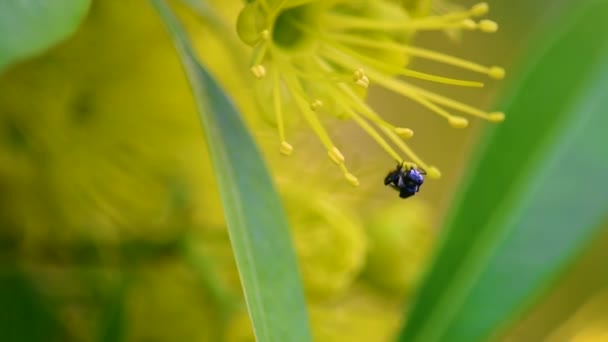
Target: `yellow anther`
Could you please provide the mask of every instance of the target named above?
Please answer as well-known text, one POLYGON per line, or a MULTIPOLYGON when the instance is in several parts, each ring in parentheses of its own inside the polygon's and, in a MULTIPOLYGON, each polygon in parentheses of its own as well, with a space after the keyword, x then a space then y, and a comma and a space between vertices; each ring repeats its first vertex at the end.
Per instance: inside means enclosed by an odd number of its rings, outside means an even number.
POLYGON ((397 127, 393 130, 402 138, 407 139, 411 138, 414 134, 413 130, 412 130, 408 128, 397 127))
POLYGON ((439 169, 433 166, 429 166, 425 171, 426 171, 428 178, 434 179, 438 179, 441 178, 441 173, 439 169))
POLYGON ((315 111, 322 107, 323 106, 323 102, 321 100, 317 99, 318 100, 314 100, 310 105, 311 110, 315 111))
POLYGON ((270 34, 269 30, 265 29, 266 30, 261 31, 260 36, 262 40, 267 41, 270 39, 270 34))
POLYGON ((452 116, 448 118, 448 121, 451 126, 455 128, 466 128, 468 125, 468 121, 466 118, 454 116, 452 116))
POLYGON ((471 8, 471 14, 474 16, 478 16, 476 17, 482 16, 488 13, 489 11, 489 6, 487 3, 483 2, 476 4, 471 8))
POLYGON ((489 68, 488 74, 491 78, 499 80, 504 78, 505 76, 505 70, 502 68, 497 66, 493 66, 489 68))
POLYGON ((264 66, 260 64, 258 64, 251 67, 250 70, 254 76, 258 79, 260 79, 264 78, 266 74, 266 70, 264 66))
POLYGON ((364 69, 360 68, 355 71, 353 75, 353 79, 357 85, 365 89, 367 89, 369 85, 369 79, 365 74, 365 73, 364 69))
POLYGON ((367 89, 369 86, 369 80, 367 76, 363 75, 361 78, 356 81, 356 84, 361 87, 365 89, 367 89))
POLYGON ((469 30, 474 30, 478 28, 478 24, 474 21, 470 19, 464 19, 461 24, 464 29, 469 30))
POLYGON ((495 21, 489 20, 481 20, 478 25, 480 30, 483 32, 489 33, 493 33, 497 31, 498 29, 498 25, 495 21))
POLYGON ((360 68, 355 71, 353 77, 354 75, 354 81, 358 81, 359 80, 363 77, 365 76, 364 69, 360 68))
POLYGON ((356 176, 349 172, 345 172, 344 175, 346 179, 351 185, 356 187, 360 185, 359 181, 356 176))
POLYGON ((282 141, 280 147, 280 153, 286 156, 290 156, 293 150, 293 149, 292 145, 291 145, 285 141, 282 141))
POLYGON ((329 157, 335 164, 340 165, 344 164, 345 159, 344 157, 337 147, 334 146, 333 148, 328 151, 328 155, 329 157))
POLYGON ((505 114, 501 112, 493 112, 488 114, 488 120, 492 122, 500 122, 504 121, 505 117, 505 114))

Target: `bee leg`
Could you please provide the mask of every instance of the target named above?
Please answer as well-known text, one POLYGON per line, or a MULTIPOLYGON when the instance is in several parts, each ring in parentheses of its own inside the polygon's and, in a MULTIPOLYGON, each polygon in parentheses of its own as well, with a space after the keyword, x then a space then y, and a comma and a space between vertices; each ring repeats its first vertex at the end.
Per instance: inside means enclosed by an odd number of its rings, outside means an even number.
POLYGON ((399 174, 394 172, 390 172, 385 178, 384 180, 384 184, 387 185, 391 183, 395 184, 398 182, 399 178, 399 174))
POLYGON ((386 176, 384 180, 384 185, 387 185, 391 183, 392 182, 392 178, 390 173, 389 175, 386 176))

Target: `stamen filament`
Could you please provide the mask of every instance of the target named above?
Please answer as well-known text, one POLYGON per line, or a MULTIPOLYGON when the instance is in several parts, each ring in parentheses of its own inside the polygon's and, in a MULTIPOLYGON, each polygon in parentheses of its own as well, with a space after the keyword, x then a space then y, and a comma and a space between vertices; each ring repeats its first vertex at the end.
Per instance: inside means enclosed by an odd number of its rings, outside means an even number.
MULTIPOLYGON (((501 75, 495 70, 503 68, 495 67, 488 67, 462 59, 430 50, 409 46, 403 46, 403 51, 413 56, 435 61, 443 63, 464 69, 488 75, 493 78, 500 79, 503 77, 495 77, 501 75)), ((504 70, 502 73, 504 77, 504 70)))
POLYGON ((329 152, 334 146, 327 132, 322 125, 317 116, 308 106, 304 99, 305 95, 302 89, 297 85, 297 81, 290 77, 286 75, 284 77, 287 87, 304 118, 329 152))
MULTIPOLYGON (((448 119, 451 124, 456 127, 467 127, 462 118, 452 115, 446 111, 434 105, 426 99, 460 111, 471 115, 495 122, 502 120, 501 113, 487 113, 473 107, 415 86, 385 76, 378 72, 374 69, 367 66, 367 72, 370 78, 379 84, 417 102, 438 114, 448 119)), ((337 48, 324 51, 327 57, 340 64, 348 68, 356 69, 362 66, 351 58, 351 57, 340 52, 337 48)))
POLYGON ((401 69, 395 70, 395 68, 381 61, 363 55, 341 44, 335 44, 335 47, 345 53, 355 57, 381 70, 391 73, 395 73, 399 75, 445 84, 468 87, 482 87, 485 85, 480 82, 470 81, 455 79, 429 74, 408 69, 401 69))
POLYGON ((412 85, 407 85, 411 90, 432 101, 442 105, 468 114, 477 117, 492 121, 498 121, 491 118, 495 113, 488 113, 473 107, 438 94, 417 87, 412 85))
POLYGON ((390 22, 370 19, 366 18, 354 17, 346 14, 338 13, 330 13, 326 15, 326 26, 338 29, 356 29, 377 30, 381 31, 390 30, 402 30, 406 31, 413 30, 434 30, 450 28, 471 28, 470 20, 464 19, 453 21, 451 20, 447 21, 442 19, 442 17, 429 17, 398 22, 399 21, 390 22))
POLYGON ((352 90, 345 85, 340 85, 341 91, 348 96, 359 112, 368 119, 373 122, 380 127, 384 127, 389 129, 394 132, 399 132, 397 131, 405 132, 407 129, 395 126, 384 120, 370 107, 355 94, 354 94, 352 90))
POLYGON ((403 52, 415 57, 418 57, 446 64, 487 75, 495 79, 502 79, 504 76, 504 69, 494 66, 488 67, 462 59, 430 50, 400 44, 392 42, 374 40, 365 37, 346 34, 332 34, 327 37, 340 41, 366 47, 385 49, 385 50, 403 52))
POLYGON ((274 110, 275 112, 277 123, 279 137, 282 145, 285 141, 286 142, 284 121, 281 103, 280 85, 280 81, 279 70, 275 69, 273 73, 273 83, 274 81, 273 90, 274 110))
MULTIPOLYGON (((354 104, 363 116, 377 125, 386 127, 396 132, 403 132, 402 134, 411 136, 413 134, 410 129, 395 126, 384 120, 376 113, 359 97, 345 84, 339 84, 340 92, 336 91, 334 88, 330 88, 333 97, 343 100, 338 103, 349 103, 354 104), (345 94, 348 98, 343 98, 345 94)), ((319 66, 325 70, 330 70, 330 66, 326 62, 319 58, 317 59, 319 66)))
POLYGON ((370 77, 383 86, 397 93, 407 97, 448 120, 451 125, 456 128, 464 128, 468 126, 466 119, 453 115, 442 108, 434 104, 419 93, 414 90, 412 86, 401 82, 397 80, 387 78, 376 75, 380 78, 376 79, 371 73, 370 77))
POLYGON ((419 79, 424 80, 451 85, 467 87, 477 87, 481 88, 485 85, 481 82, 461 80, 434 75, 409 69, 403 69, 399 71, 400 75, 419 79))
MULTIPOLYGON (((344 101, 343 103, 352 102, 364 116, 378 125, 381 130, 412 160, 416 163, 423 166, 428 171, 429 169, 432 177, 439 178, 440 174, 439 170, 433 167, 430 167, 419 158, 402 140, 397 133, 397 129, 389 123, 383 120, 364 102, 355 94, 353 93, 352 89, 341 83, 340 88, 342 93, 349 97, 351 101, 344 101)), ((344 106, 353 119, 385 149, 391 156, 397 160, 402 161, 401 157, 388 144, 369 124, 359 117, 353 109, 347 106, 344 106)), ((329 67, 325 61, 318 59, 318 63, 326 71, 329 67)))
POLYGON ((369 123, 362 118, 351 108, 347 106, 342 106, 343 108, 358 125, 367 133, 392 157, 397 160, 403 161, 403 159, 386 141, 369 123))
POLYGON ((331 84, 342 82, 350 82, 353 76, 349 74, 335 72, 330 70, 325 73, 318 72, 312 71, 303 71, 295 67, 293 69, 296 75, 302 79, 305 79, 309 81, 320 82, 331 84))
POLYGON ((443 20, 460 20, 467 19, 473 17, 477 17, 486 14, 489 9, 488 5, 485 3, 479 3, 464 11, 452 12, 438 16, 430 16, 425 19, 433 19, 437 20, 441 18, 443 20))
MULTIPOLYGON (((367 73, 371 79, 388 89, 409 98, 448 120, 451 125, 458 128, 463 128, 467 126, 466 119, 454 116, 445 110, 437 106, 423 97, 418 92, 414 90, 414 87, 395 79, 387 77, 378 72, 374 69, 368 66, 366 66, 367 73)), ((351 57, 341 52, 336 48, 330 48, 325 50, 327 57, 331 59, 335 62, 348 68, 356 69, 361 66, 356 63, 351 57)))
POLYGON ((264 58, 266 54, 268 44, 267 42, 262 40, 257 44, 255 46, 252 52, 252 57, 251 61, 250 66, 253 66, 260 65, 264 58))
POLYGON ((315 113, 307 106, 304 93, 298 84, 292 77, 285 76, 285 81, 300 111, 308 123, 319 138, 326 149, 327 149, 329 158, 340 167, 346 179, 351 185, 356 186, 360 185, 357 178, 349 172, 344 163, 345 159, 337 147, 333 143, 327 132, 322 125, 315 113))

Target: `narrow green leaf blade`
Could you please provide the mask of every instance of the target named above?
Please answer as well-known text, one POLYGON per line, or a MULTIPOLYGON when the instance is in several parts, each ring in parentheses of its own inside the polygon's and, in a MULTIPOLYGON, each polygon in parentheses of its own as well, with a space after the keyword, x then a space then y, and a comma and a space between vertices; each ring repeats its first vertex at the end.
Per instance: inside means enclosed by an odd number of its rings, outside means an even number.
POLYGON ((430 271, 421 287, 407 325, 400 336, 400 341, 485 341, 515 318, 530 303, 540 296, 590 241, 608 211, 605 182, 608 169, 607 137, 608 117, 604 112, 608 105, 608 42, 605 38, 608 34, 608 1, 575 2, 572 9, 546 31, 544 43, 535 45, 536 51, 502 107, 508 114, 507 120, 485 138, 477 163, 468 170, 469 178, 456 201, 446 228, 446 234, 430 271))
POLYGON ((99 342, 120 342, 125 340, 125 333, 127 324, 125 302, 126 296, 131 280, 131 276, 126 276, 125 279, 120 279, 120 283, 114 286, 117 287, 109 294, 105 303, 100 321, 100 330, 96 340, 99 342))
POLYGON ((40 53, 72 34, 84 18, 92 0, 3 0, 0 3, 0 71, 12 63, 17 61, 40 53))
POLYGON ((220 192, 232 243, 257 341, 311 341, 302 286, 285 215, 265 165, 250 134, 247 130, 234 106, 212 77, 199 63, 183 28, 164 0, 151 0, 167 27, 178 51, 195 96, 220 192))

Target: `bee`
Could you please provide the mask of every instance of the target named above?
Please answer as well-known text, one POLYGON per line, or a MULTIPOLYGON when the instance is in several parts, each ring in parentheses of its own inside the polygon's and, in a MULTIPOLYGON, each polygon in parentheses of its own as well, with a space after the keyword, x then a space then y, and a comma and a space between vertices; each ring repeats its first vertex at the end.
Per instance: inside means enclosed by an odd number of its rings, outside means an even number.
POLYGON ((385 186, 389 185, 394 189, 399 192, 399 197, 404 199, 415 195, 419 190, 424 181, 424 176, 427 173, 422 169, 404 166, 404 163, 398 163, 396 169, 389 172, 384 181, 385 186))

